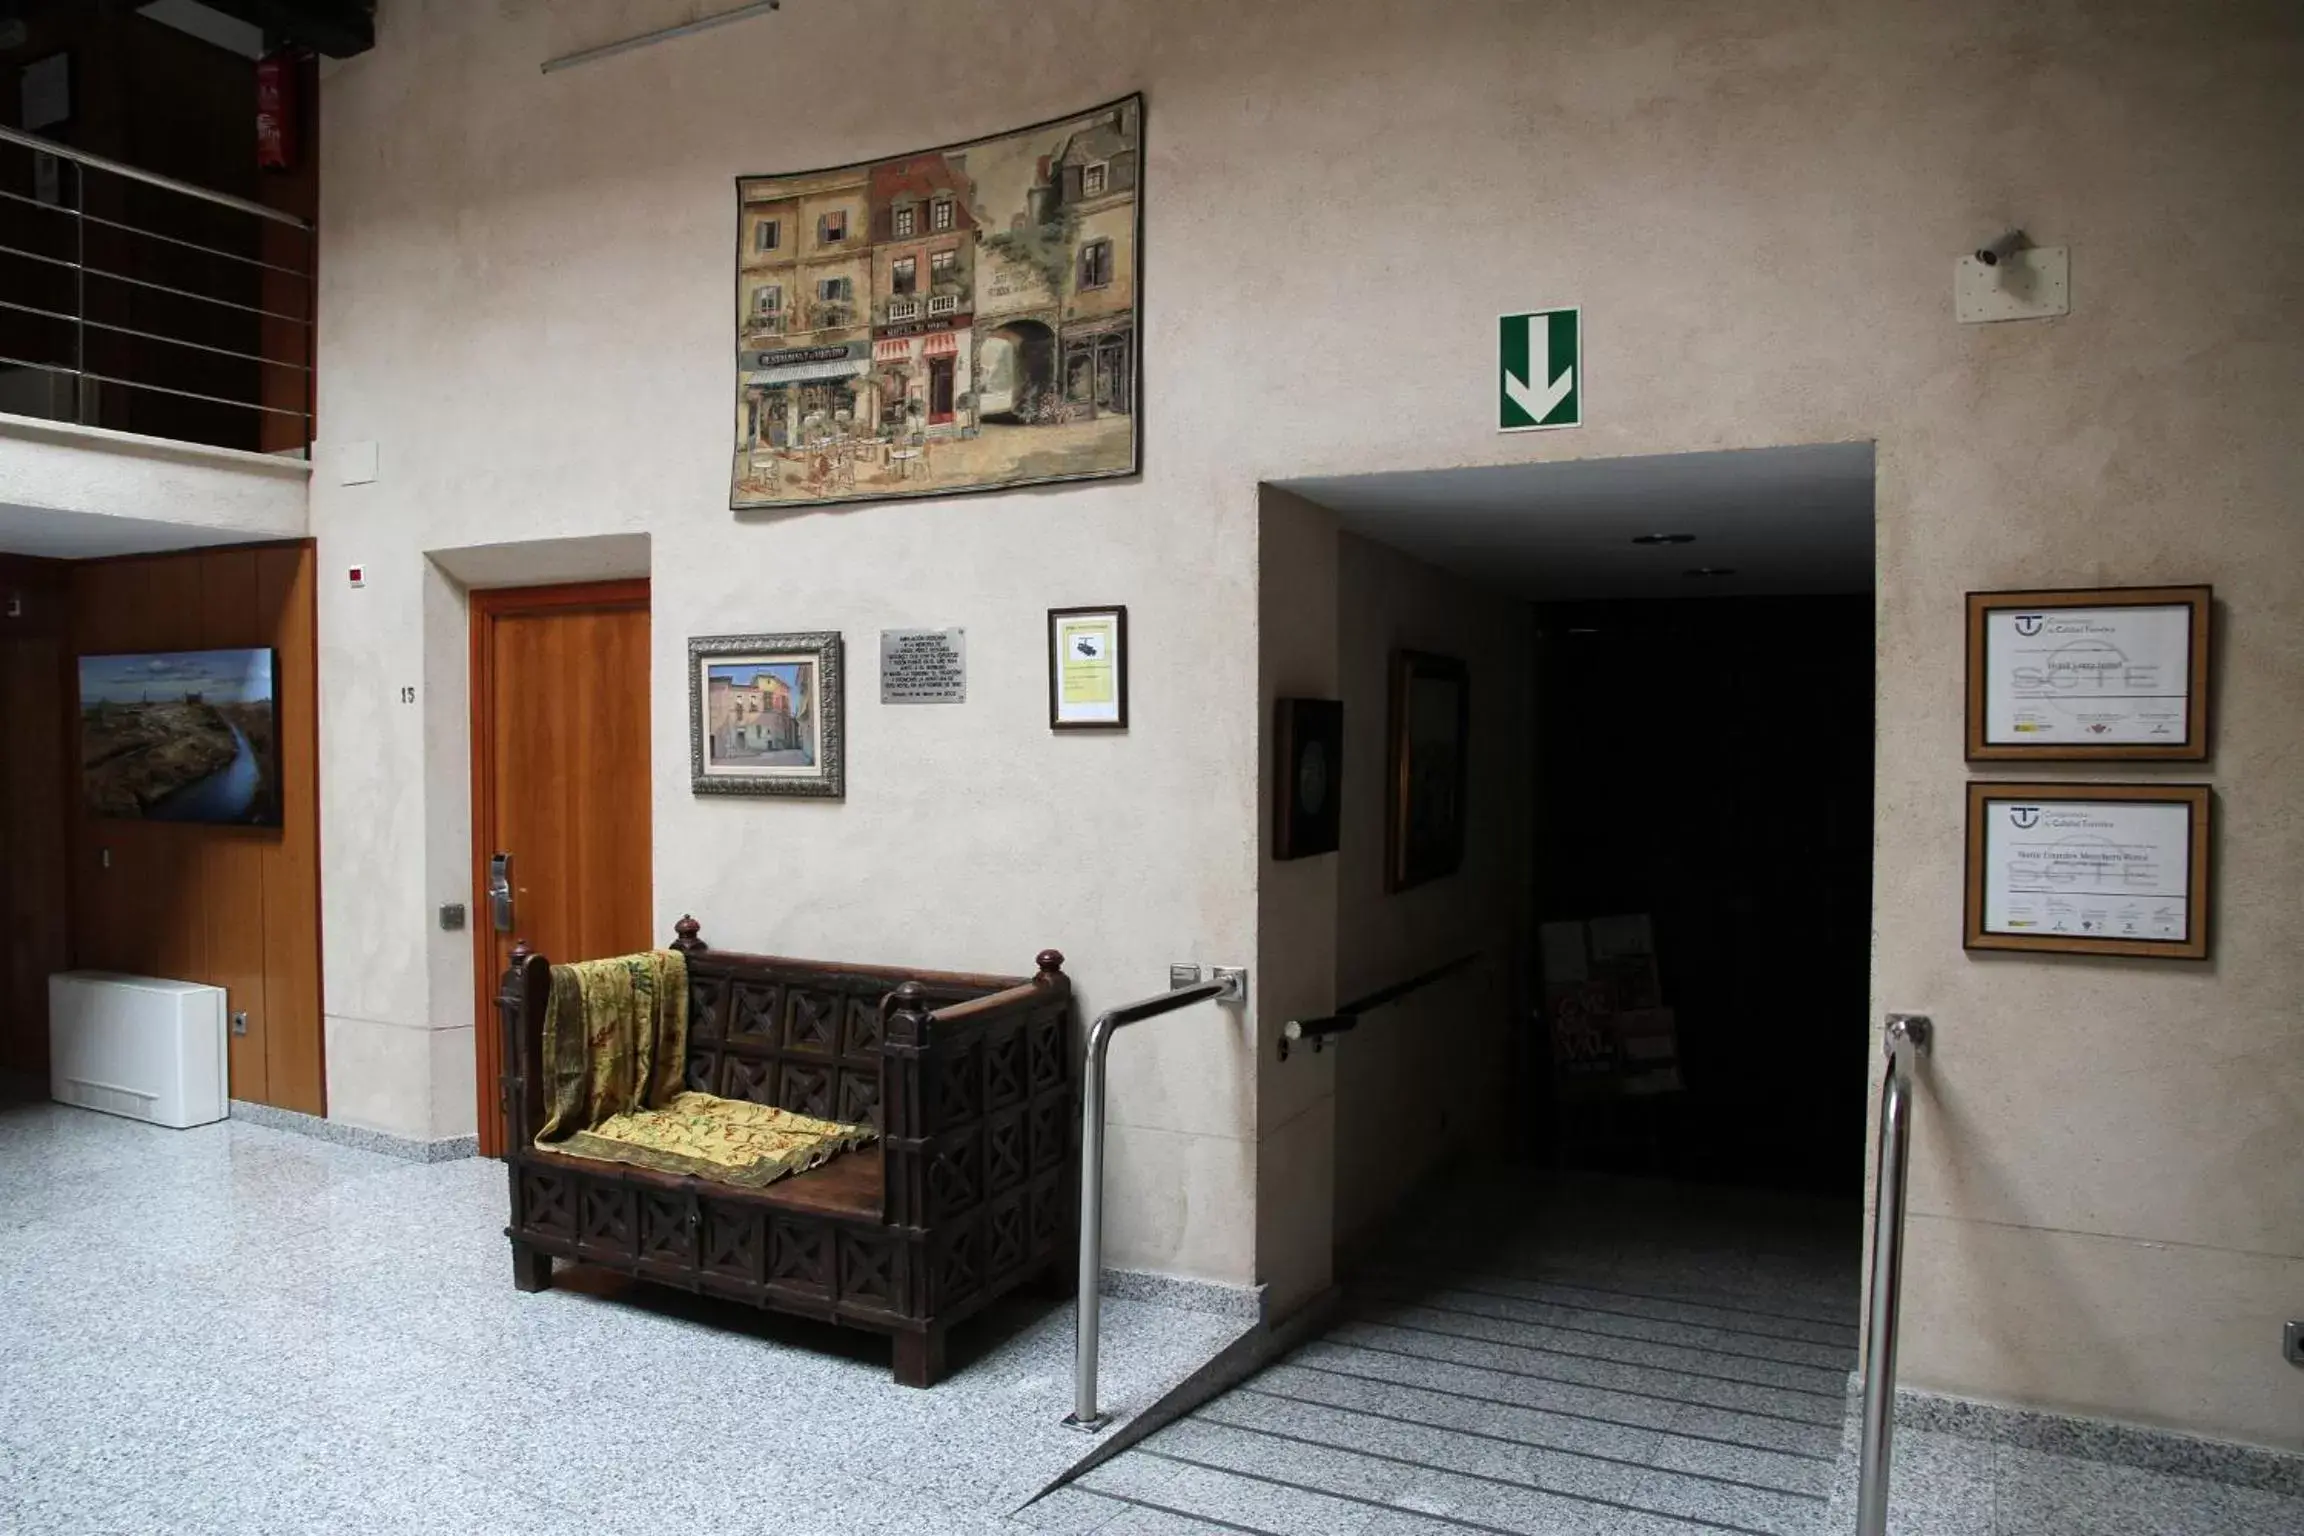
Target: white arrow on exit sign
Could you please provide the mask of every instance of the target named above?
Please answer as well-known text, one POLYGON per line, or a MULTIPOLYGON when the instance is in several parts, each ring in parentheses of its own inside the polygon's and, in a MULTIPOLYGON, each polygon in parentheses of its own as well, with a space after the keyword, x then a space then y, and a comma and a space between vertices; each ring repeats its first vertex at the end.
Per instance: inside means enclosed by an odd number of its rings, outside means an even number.
POLYGON ((1498 361, 1499 382, 1498 429, 1505 432, 1578 426, 1582 424, 1580 310, 1568 307, 1500 317, 1498 361))

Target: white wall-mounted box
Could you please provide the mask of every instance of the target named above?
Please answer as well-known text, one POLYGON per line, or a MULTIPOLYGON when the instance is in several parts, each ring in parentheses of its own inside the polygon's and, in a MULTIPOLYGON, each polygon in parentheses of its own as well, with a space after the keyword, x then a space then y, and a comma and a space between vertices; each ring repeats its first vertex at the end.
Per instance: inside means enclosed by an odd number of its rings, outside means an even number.
POLYGON ((178 1129, 220 1121, 229 1114, 225 991, 214 986, 96 971, 75 971, 50 976, 51 1093, 55 1100, 178 1129))

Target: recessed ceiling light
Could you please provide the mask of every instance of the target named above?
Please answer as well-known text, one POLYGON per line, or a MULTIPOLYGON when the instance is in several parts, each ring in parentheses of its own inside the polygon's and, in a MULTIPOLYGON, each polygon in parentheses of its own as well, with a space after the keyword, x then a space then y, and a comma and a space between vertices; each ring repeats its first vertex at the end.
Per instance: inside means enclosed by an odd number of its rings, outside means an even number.
POLYGON ((1737 574, 1734 568, 1724 567, 1707 566, 1690 569, 1684 572, 1685 577, 1698 578, 1728 577, 1737 574))
POLYGON ((1684 533, 1649 533, 1633 537, 1631 542, 1637 545, 1647 546, 1668 545, 1683 545, 1695 542, 1695 535, 1684 533))

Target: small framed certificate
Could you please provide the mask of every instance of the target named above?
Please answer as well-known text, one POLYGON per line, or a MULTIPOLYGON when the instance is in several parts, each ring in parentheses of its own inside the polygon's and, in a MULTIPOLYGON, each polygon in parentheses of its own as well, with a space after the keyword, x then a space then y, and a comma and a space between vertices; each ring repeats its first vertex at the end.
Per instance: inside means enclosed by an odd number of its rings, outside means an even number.
POLYGON ((2205 760, 2208 755, 2211 588, 2195 586, 1969 593, 1967 600, 1967 759, 1972 760, 2205 760))
POLYGON ((1964 941, 1966 948, 2197 959, 2208 957, 2211 790, 2204 784, 1973 783, 1969 784, 1964 941))
POLYGON ((1127 617, 1125 606, 1049 609, 1049 692, 1051 729, 1126 729, 1128 724, 1127 617))

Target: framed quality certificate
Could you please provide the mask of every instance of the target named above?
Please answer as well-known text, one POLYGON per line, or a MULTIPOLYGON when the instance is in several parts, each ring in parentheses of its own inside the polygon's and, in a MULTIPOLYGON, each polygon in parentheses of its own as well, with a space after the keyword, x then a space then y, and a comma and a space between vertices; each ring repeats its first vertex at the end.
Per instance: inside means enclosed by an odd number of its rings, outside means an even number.
POLYGON ((2202 586, 1969 593, 1967 600, 1967 757, 1971 760, 2205 760, 2208 755, 2209 663, 2212 590, 2202 586))
POLYGON ((2202 959, 2208 954, 2208 889, 2211 794, 2206 784, 1973 783, 1969 784, 1964 942, 1967 948, 2202 959))

